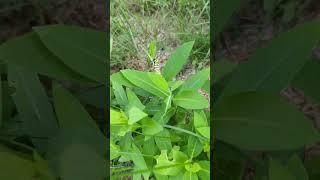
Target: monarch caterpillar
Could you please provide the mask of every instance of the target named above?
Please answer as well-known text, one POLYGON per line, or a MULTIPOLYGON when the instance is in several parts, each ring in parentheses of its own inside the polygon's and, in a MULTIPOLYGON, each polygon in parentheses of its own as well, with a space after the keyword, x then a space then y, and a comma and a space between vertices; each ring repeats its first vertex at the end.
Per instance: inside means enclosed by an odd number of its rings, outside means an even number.
POLYGON ((160 74, 161 73, 161 69, 160 64, 158 58, 154 58, 156 59, 153 59, 152 64, 153 71, 160 74))

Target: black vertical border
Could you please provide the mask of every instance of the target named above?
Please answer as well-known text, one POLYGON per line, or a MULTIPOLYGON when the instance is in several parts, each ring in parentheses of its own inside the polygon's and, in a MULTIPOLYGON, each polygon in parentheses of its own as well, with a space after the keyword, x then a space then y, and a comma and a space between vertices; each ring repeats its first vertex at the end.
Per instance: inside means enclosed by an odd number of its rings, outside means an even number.
POLYGON ((107 40, 107 44, 106 48, 107 52, 107 57, 106 69, 107 73, 106 82, 106 97, 105 95, 106 103, 105 109, 106 131, 107 143, 106 161, 107 165, 106 166, 107 169, 105 170, 107 171, 106 176, 107 174, 106 180, 108 180, 111 178, 110 175, 110 131, 110 110, 109 112, 110 104, 110 77, 109 79, 110 75, 110 0, 106 0, 106 19, 107 27, 106 25, 107 40))

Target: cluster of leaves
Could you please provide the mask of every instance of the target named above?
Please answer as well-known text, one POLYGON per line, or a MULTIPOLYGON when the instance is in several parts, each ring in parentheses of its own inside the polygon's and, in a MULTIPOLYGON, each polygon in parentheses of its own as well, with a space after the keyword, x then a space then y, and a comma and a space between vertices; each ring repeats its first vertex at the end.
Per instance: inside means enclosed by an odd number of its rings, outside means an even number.
MULTIPOLYGON (((214 94, 214 105, 213 130, 216 140, 214 153, 216 161, 215 168, 215 178, 220 179, 242 179, 248 161, 255 170, 255 179, 264 180, 316 180, 320 178, 319 163, 319 158, 308 160, 303 158, 304 148, 311 146, 320 141, 320 134, 313 126, 312 122, 301 112, 295 107, 280 96, 280 91, 290 85, 303 90, 305 94, 319 102, 320 98, 318 76, 319 78, 320 60, 311 58, 312 50, 319 43, 320 22, 314 21, 304 23, 280 34, 263 48, 259 49, 245 62, 241 63, 237 66, 227 61, 219 60, 214 62, 214 74, 212 86, 214 94)), ((218 28, 214 33, 216 37, 236 8, 230 3, 219 1, 214 16, 218 28), (225 12, 218 10, 225 8, 225 12)))
POLYGON ((105 160, 107 140, 97 123, 101 119, 92 117, 83 105, 89 106, 103 112, 104 105, 105 85, 107 75, 105 53, 105 33, 89 29, 71 26, 57 25, 34 27, 33 31, 19 37, 10 40, 0 46, 1 77, 0 82, 0 168, 0 179, 60 179, 101 179, 106 178, 106 158, 105 160), (80 86, 81 91, 75 89, 73 94, 64 87, 67 83, 80 86))
MULTIPOLYGON (((184 44, 176 49, 167 62, 161 73, 152 72, 148 72, 126 69, 111 75, 112 90, 110 96, 111 107, 110 108, 111 119, 110 128, 110 150, 112 163, 111 168, 112 178, 130 176, 134 179, 147 179, 151 178, 162 179, 210 179, 209 169, 210 165, 210 120, 210 113, 205 110, 210 107, 208 100, 197 91, 202 88, 209 93, 209 80, 210 68, 204 69, 193 75, 185 81, 175 80, 175 77, 181 70, 186 63, 191 52, 194 42, 183 43, 184 44), (120 166, 125 163, 128 167, 120 166)), ((155 46, 151 45, 150 56, 153 56, 155 46)))

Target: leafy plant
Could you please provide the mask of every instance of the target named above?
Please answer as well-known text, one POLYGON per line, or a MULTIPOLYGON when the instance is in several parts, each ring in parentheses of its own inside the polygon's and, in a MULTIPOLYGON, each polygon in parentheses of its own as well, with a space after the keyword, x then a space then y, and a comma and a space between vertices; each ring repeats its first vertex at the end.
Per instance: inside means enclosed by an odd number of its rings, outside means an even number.
MULTIPOLYGON (((211 86, 214 90, 214 113, 212 122, 214 135, 216 139, 214 148, 215 164, 216 171, 215 178, 220 179, 243 179, 246 162, 250 163, 255 170, 255 179, 275 180, 280 179, 300 180, 319 179, 319 171, 315 171, 315 166, 320 160, 305 160, 302 153, 305 147, 311 146, 320 141, 320 135, 309 119, 292 105, 280 97, 280 91, 290 85, 299 88, 315 100, 319 100, 319 87, 316 79, 319 75, 319 60, 310 57, 313 48, 318 45, 320 28, 320 24, 317 20, 298 25, 286 32, 281 33, 264 47, 259 49, 246 61, 236 66, 224 60, 214 62, 213 67, 214 78, 211 86)), ((220 31, 236 8, 230 6, 225 2, 220 1, 229 13, 222 17, 216 17, 221 20, 217 22, 220 31)), ((219 31, 213 35, 218 36, 219 31)))
MULTIPOLYGON (((198 90, 203 88, 209 80, 210 69, 208 68, 201 71, 184 81, 174 79, 186 63, 194 43, 193 41, 185 43, 181 46, 173 53, 164 67, 162 73, 137 71, 137 70, 126 69, 111 75, 110 80, 112 85, 112 89, 110 98, 111 106, 110 110, 111 118, 110 129, 111 135, 110 139, 111 157, 113 164, 111 168, 112 177, 116 178, 126 176, 131 176, 135 179, 141 179, 142 175, 146 180, 153 176, 157 179, 199 179, 209 179, 210 175, 209 165, 210 157, 210 117, 209 112, 205 110, 209 105, 208 100, 203 96, 199 94, 198 90), (125 162, 130 167, 117 167, 125 162)), ((152 56, 152 47, 149 55, 152 56)))
POLYGON ((0 46, 1 77, 0 90, 0 148, 1 164, 0 179, 77 179, 102 179, 107 177, 105 156, 107 151, 106 147, 107 139, 101 130, 103 126, 99 123, 102 119, 85 107, 101 112, 104 107, 105 87, 106 78, 105 39, 105 33, 89 29, 72 26, 56 25, 34 27, 32 32, 10 40, 0 46))

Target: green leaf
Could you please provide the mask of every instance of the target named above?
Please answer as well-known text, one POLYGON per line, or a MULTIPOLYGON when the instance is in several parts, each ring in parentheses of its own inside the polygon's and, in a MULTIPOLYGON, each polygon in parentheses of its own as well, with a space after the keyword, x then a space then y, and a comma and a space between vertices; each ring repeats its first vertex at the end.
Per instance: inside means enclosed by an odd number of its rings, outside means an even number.
MULTIPOLYGON (((14 67, 10 65, 8 72, 8 76, 9 82, 13 83, 13 85, 16 91, 12 96, 15 103, 18 111, 23 120, 22 126, 25 130, 27 135, 34 137, 51 138, 58 130, 58 123, 54 114, 52 105, 50 104, 49 99, 46 94, 45 90, 40 81, 37 74, 30 72, 20 68, 14 67)), ((33 138, 32 140, 36 145, 40 152, 45 152, 47 144, 43 141, 40 141, 39 138, 33 138)))
POLYGON ((227 75, 231 73, 236 67, 237 65, 234 63, 232 63, 228 60, 226 59, 223 59, 213 62, 213 77, 212 82, 215 83, 221 80, 227 75))
POLYGON ((208 139, 210 139, 210 127, 200 127, 198 128, 197 129, 197 130, 200 134, 208 139))
POLYGON ((202 144, 200 143, 199 139, 193 136, 189 136, 188 141, 187 149, 188 155, 190 158, 194 158, 198 156, 203 150, 202 144))
POLYGON ((320 102, 320 95, 319 90, 320 92, 320 86, 318 77, 320 76, 320 61, 317 59, 310 59, 305 65, 301 71, 297 74, 292 82, 292 86, 293 86, 302 90, 303 90, 306 95, 311 97, 318 102, 320 102))
MULTIPOLYGON (((133 143, 132 144, 132 153, 135 153, 131 155, 130 156, 133 161, 135 165, 135 170, 144 170, 148 169, 147 165, 144 158, 141 153, 138 147, 133 143)), ((143 173, 144 180, 145 179, 149 179, 150 173, 151 172, 147 172, 143 173)))
POLYGON ((107 68, 106 50, 105 50, 107 41, 105 33, 86 28, 76 27, 77 26, 54 25, 49 25, 47 26, 35 27, 34 30, 39 36, 43 44, 56 56, 66 65, 70 68, 86 77, 101 83, 105 83, 106 78, 107 74, 107 68))
POLYGON ((122 85, 115 81, 112 81, 112 87, 114 91, 114 94, 119 105, 124 106, 128 104, 128 100, 124 89, 122 86, 122 85))
POLYGON ((148 92, 159 97, 164 98, 170 95, 170 91, 167 83, 163 77, 159 74, 151 72, 145 72, 126 69, 128 70, 122 70, 121 72, 125 78, 127 78, 130 82, 148 92))
POLYGON ((117 72, 117 73, 112 74, 110 78, 111 82, 113 81, 118 83, 124 86, 131 88, 134 86, 130 81, 125 78, 121 72, 117 72))
POLYGON ((163 127, 156 121, 151 118, 145 118, 141 121, 142 133, 146 136, 145 138, 146 140, 150 138, 150 136, 154 135, 162 131, 163 129, 163 127))
POLYGON ((199 172, 197 174, 198 176, 201 180, 210 179, 210 161, 199 161, 198 164, 199 164, 201 168, 199 172))
POLYGON ((128 99, 128 101, 130 104, 135 106, 141 110, 143 110, 145 107, 141 102, 139 98, 137 96, 131 89, 127 88, 126 90, 128 99))
POLYGON ((296 179, 294 175, 284 166, 279 162, 278 161, 271 158, 269 163, 269 180, 294 180, 296 179))
POLYGON ((208 81, 210 74, 210 68, 207 68, 200 71, 196 74, 191 76, 190 78, 186 80, 180 89, 180 91, 185 90, 197 90, 203 87, 206 82, 207 81, 208 81))
POLYGON ((102 179, 106 178, 107 169, 106 163, 107 163, 101 155, 97 152, 89 145, 80 143, 70 139, 65 144, 61 144, 61 140, 55 141, 57 146, 63 146, 63 148, 53 153, 51 149, 48 151, 50 152, 49 157, 49 161, 52 165, 56 171, 57 177, 61 177, 63 179, 76 179, 80 180, 97 179, 102 179))
POLYGON ((91 144, 96 150, 102 154, 106 153, 106 143, 107 143, 106 139, 95 122, 84 108, 75 97, 66 90, 59 85, 55 83, 53 85, 53 93, 54 105, 60 128, 62 131, 66 131, 69 133, 74 133, 73 137, 80 134, 78 137, 83 143, 87 144, 91 144))
POLYGON ((123 124, 127 124, 128 122, 128 120, 124 113, 122 111, 118 111, 112 108, 110 108, 110 125, 123 124))
POLYGON ((147 163, 148 167, 152 167, 154 164, 154 158, 152 157, 150 157, 151 156, 154 156, 156 152, 156 146, 155 142, 154 137, 151 137, 151 138, 145 141, 143 145, 142 153, 146 155, 149 155, 149 156, 149 157, 145 157, 146 165, 147 163))
POLYGON ((171 81, 168 83, 171 90, 172 91, 173 91, 179 88, 184 82, 185 81, 179 80, 175 81, 171 81))
POLYGON ((206 118, 206 116, 203 110, 201 111, 195 111, 193 112, 194 116, 193 120, 194 124, 194 126, 196 129, 199 128, 204 127, 208 127, 208 122, 206 118))
POLYGON ((175 108, 170 108, 169 111, 168 109, 166 113, 165 110, 166 109, 162 109, 153 116, 153 119, 160 123, 162 125, 167 124, 172 117, 174 116, 176 111, 175 112, 175 108))
POLYGON ((210 80, 207 80, 203 87, 201 88, 204 90, 209 94, 210 94, 210 80))
POLYGON ((112 140, 114 139, 110 139, 110 160, 112 160, 120 156, 119 150, 120 152, 120 146, 115 144, 116 143, 112 140))
POLYGON ((12 115, 15 110, 16 107, 11 96, 11 92, 10 90, 8 81, 2 81, 1 85, 2 89, 2 94, 0 96, 2 97, 1 101, 2 105, 2 122, 4 123, 5 121, 10 119, 12 115))
POLYGON ((218 139, 246 150, 262 150, 266 151, 275 150, 282 150, 297 149, 302 147, 305 145, 310 145, 318 141, 320 136, 308 119, 292 105, 286 102, 278 96, 272 94, 253 92, 246 92, 224 98, 215 107, 215 115, 213 120, 215 136, 218 139))
POLYGON ((160 150, 171 150, 172 148, 172 146, 170 138, 170 134, 168 130, 164 129, 162 129, 164 130, 155 135, 155 141, 157 145, 160 150))
POLYGON ((187 171, 184 173, 183 180, 198 180, 198 178, 197 174, 193 173, 189 171, 187 171))
POLYGON ((9 65, 18 66, 30 71, 36 73, 63 80, 71 80, 79 83, 88 84, 95 84, 95 82, 85 77, 80 74, 75 72, 71 69, 65 65, 56 57, 45 47, 43 45, 36 33, 32 32, 33 33, 28 33, 20 37, 15 38, 5 43, 0 46, 0 58, 7 62, 9 65), (25 60, 28 59, 28 61, 25 60))
MULTIPOLYGON (((94 107, 102 109, 105 108, 105 98, 107 98, 106 92, 107 88, 106 86, 101 86, 97 87, 91 88, 87 90, 81 91, 80 92, 76 94, 79 99, 83 102, 90 105, 94 106, 94 107)), ((110 92, 112 92, 111 90, 110 92)))
POLYGON ((131 125, 139 121, 148 116, 149 115, 145 113, 141 110, 135 106, 133 106, 129 109, 128 113, 129 115, 129 119, 128 124, 131 125))
POLYGON ((167 155, 167 150, 162 150, 160 155, 156 158, 157 163, 155 166, 154 173, 160 174, 163 175, 175 176, 181 173, 184 169, 184 164, 187 159, 187 156, 179 150, 179 147, 175 146, 172 150, 170 154, 172 156, 172 160, 169 160, 168 156, 167 155))
POLYGON ((174 51, 169 58, 164 67, 162 71, 162 73, 166 80, 170 81, 173 78, 181 71, 183 67, 187 62, 189 56, 191 52, 192 48, 194 44, 194 41, 192 41, 183 44, 174 51))
POLYGON ((224 89, 219 99, 225 96, 248 91, 263 91, 277 94, 290 83, 300 69, 301 70, 313 48, 318 42, 320 38, 319 34, 320 30, 320 23, 315 21, 316 22, 309 22, 299 25, 287 32, 282 33, 276 38, 271 41, 267 46, 256 51, 256 53, 245 62, 240 64, 238 68, 233 73, 233 75, 227 85, 224 89))
POLYGON ((320 156, 313 156, 312 158, 306 159, 305 164, 305 166, 307 170, 309 175, 309 179, 312 180, 318 180, 320 176, 320 168, 319 170, 320 162, 320 156))
POLYGON ((308 176, 307 170, 306 170, 302 161, 296 154, 289 159, 288 164, 288 168, 292 174, 296 177, 296 180, 307 180, 309 179, 308 176))
POLYGON ((176 105, 182 107, 186 109, 201 109, 208 108, 209 106, 209 104, 205 97, 204 97, 201 95, 196 91, 183 91, 174 96, 173 101, 176 105))

